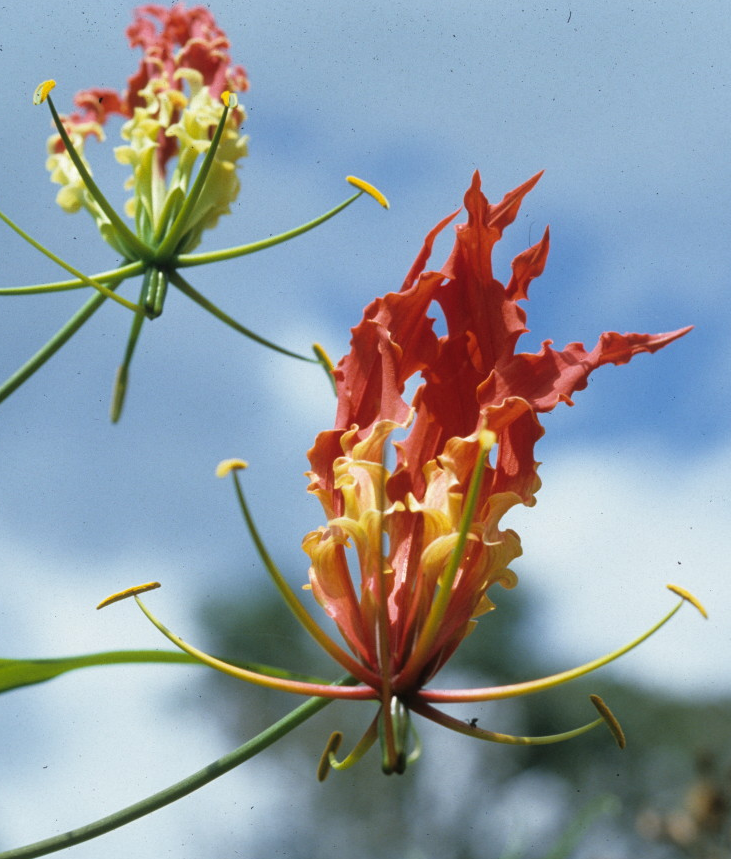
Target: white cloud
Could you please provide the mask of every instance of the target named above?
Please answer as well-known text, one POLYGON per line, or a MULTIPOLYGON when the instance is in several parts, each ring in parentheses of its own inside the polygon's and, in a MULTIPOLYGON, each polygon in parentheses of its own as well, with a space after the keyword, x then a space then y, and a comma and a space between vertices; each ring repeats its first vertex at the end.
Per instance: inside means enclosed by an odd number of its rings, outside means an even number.
POLYGON ((544 482, 536 508, 516 510, 508 522, 521 534, 525 554, 515 567, 523 571, 522 586, 530 590, 542 611, 533 628, 542 648, 554 651, 562 661, 578 664, 629 641, 651 625, 670 609, 675 598, 663 589, 666 583, 679 584, 694 593, 706 606, 711 618, 705 622, 689 605, 658 634, 614 665, 618 674, 682 694, 712 696, 731 693, 728 659, 731 654, 731 629, 725 614, 731 594, 727 559, 731 553, 728 500, 722 477, 731 471, 731 445, 694 457, 686 449, 653 455, 649 439, 626 439, 620 452, 616 444, 539 451, 546 463, 539 469, 544 482))

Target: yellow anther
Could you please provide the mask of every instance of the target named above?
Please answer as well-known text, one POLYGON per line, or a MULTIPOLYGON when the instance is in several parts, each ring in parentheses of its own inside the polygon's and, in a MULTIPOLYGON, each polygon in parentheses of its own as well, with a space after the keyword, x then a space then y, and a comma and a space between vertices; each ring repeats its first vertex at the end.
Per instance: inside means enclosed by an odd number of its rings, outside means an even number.
POLYGON ((497 443, 497 437, 495 433, 486 429, 484 429, 479 432, 478 439, 480 445, 485 452, 489 450, 497 443))
POLYGON ((118 601, 161 587, 160 582, 150 582, 145 584, 134 586, 113 594, 104 599, 98 604, 97 609, 100 609, 118 601))
POLYGON ((386 197, 373 185, 363 180, 353 176, 347 176, 346 181, 357 188, 373 197, 377 202, 387 209, 389 209, 390 205, 386 197))
POLYGON ((46 80, 37 86, 34 92, 33 99, 33 104, 38 105, 44 102, 50 92, 56 85, 55 80, 46 80))
POLYGON ((679 586, 668 583, 667 588, 674 593, 697 608, 704 618, 708 620, 708 614, 704 607, 697 598, 685 589, 679 586))
POLYGON ((605 722, 615 739, 620 749, 624 749, 626 745, 626 741, 624 733, 619 722, 606 704, 599 695, 591 694, 590 699, 605 722))
POLYGON ((244 461, 240 459, 232 458, 220 462, 216 468, 216 476, 220 478, 226 477, 231 471, 242 470, 248 467, 248 464, 244 461))
POLYGON ((238 99, 236 94, 229 91, 224 91, 221 95, 221 99, 224 105, 230 109, 235 109, 238 105, 238 99))
POLYGON ((319 343, 314 343, 312 347, 314 353, 326 369, 332 374, 334 370, 334 366, 331 359, 319 343))

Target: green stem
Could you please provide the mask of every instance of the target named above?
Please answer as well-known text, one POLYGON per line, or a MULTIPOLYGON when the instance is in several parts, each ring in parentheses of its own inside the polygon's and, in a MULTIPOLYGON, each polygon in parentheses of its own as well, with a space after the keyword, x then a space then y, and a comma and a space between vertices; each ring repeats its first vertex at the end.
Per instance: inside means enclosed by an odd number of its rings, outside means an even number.
MULTIPOLYGON (((156 251, 156 260, 163 262, 173 255, 180 240, 188 226, 188 221, 191 214, 200 197, 215 157, 215 154, 225 127, 229 110, 228 106, 224 104, 224 109, 203 162, 194 183, 172 225, 156 251)), ((160 221, 160 226, 164 228, 164 222, 160 221)))
POLYGON ((107 297, 121 304, 128 309, 135 311, 139 309, 136 305, 120 296, 115 295, 109 288, 96 282, 63 260, 36 240, 16 224, 6 215, 0 211, 0 218, 22 238, 37 250, 70 273, 74 275, 86 285, 92 287, 107 297))
MULTIPOLYGON (((0 853, 0 859, 33 859, 95 838, 153 812, 191 793, 238 766, 265 749, 321 710, 331 702, 327 698, 312 698, 249 741, 188 777, 149 797, 92 823, 26 846, 0 853)), ((355 681, 355 677, 345 676, 331 685, 348 685, 355 681)))
POLYGON ((151 249, 134 234, 119 216, 98 187, 75 148, 56 110, 50 94, 47 99, 55 125, 70 157, 86 186, 116 231, 118 239, 130 252, 128 256, 138 258, 148 261, 153 257, 151 249))
POLYGON ((358 192, 321 216, 298 227, 272 237, 248 244, 222 250, 196 254, 180 254, 175 261, 176 267, 187 267, 232 259, 268 248, 287 241, 312 229, 333 217, 360 197, 363 192, 358 192))
POLYGON ((310 363, 321 363, 319 361, 289 350, 274 343, 264 338, 243 326, 207 299, 190 285, 177 271, 171 270, 169 276, 172 283, 188 297, 230 327, 252 340, 282 354, 310 363))
MULTIPOLYGON (((12 287, 0 288, 0 295, 15 295, 36 294, 50 292, 57 292, 83 288, 87 288, 89 284, 82 279, 53 282, 19 287, 12 287)), ((88 280, 104 283, 110 281, 123 280, 140 274, 144 269, 144 263, 137 261, 112 270, 88 276, 88 280)))
MULTIPOLYGON (((4 400, 19 387, 61 348, 98 309, 106 299, 106 296, 96 292, 41 349, 0 386, 0 403, 4 400)), ((113 284, 113 288, 119 284, 113 284)))

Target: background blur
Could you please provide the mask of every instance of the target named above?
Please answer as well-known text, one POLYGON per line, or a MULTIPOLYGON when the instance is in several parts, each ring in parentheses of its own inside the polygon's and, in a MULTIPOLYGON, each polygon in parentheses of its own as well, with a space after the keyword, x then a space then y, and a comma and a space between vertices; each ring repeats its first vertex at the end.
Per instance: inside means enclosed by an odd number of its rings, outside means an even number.
MULTIPOLYGON (((543 168, 546 172, 497 250, 496 275, 504 280, 512 258, 551 226, 552 247, 545 275, 533 284, 524 349, 535 351, 541 340, 594 342, 603 330, 662 332, 693 323, 695 331, 658 354, 596 373, 575 404, 545 417, 539 504, 505 518, 523 539, 519 589, 504 593, 442 685, 517 680, 584 662, 636 636, 673 605, 664 583, 674 581, 694 591, 712 613, 708 623, 687 608, 652 641, 583 687, 465 712, 486 727, 513 733, 560 731, 591 717, 586 691, 604 693, 629 733, 630 746, 620 755, 603 731, 548 750, 489 748, 445 731, 424 729, 425 756, 403 779, 381 777, 376 756, 318 786, 313 772, 329 731, 346 725, 346 743, 370 720, 368 705, 332 705, 300 732, 230 775, 153 816, 74 850, 74 857, 332 856, 475 857, 572 855, 608 859, 639 855, 718 856, 728 753, 729 629, 728 379, 731 370, 728 211, 730 111, 728 3, 569 1, 557 3, 237 2, 218 0, 210 6, 252 82, 245 101, 250 147, 236 209, 205 241, 209 250, 260 238, 307 221, 347 196, 350 172, 376 184, 392 201, 387 213, 366 197, 313 233, 261 254, 189 272, 194 286, 261 335, 305 353, 317 339, 336 360, 348 347, 349 331, 374 296, 399 287, 429 228, 458 206, 476 168, 492 201, 543 168), (555 845, 573 820, 579 847, 555 845), (717 812, 700 823, 701 793, 717 812)), ((166 646, 132 603, 94 612, 103 595, 144 580, 164 583, 149 603, 169 626, 190 640, 231 655, 338 675, 309 652, 253 555, 229 485, 212 476, 219 459, 239 455, 251 462, 244 486, 270 548, 295 585, 306 580, 300 537, 323 522, 319 506, 305 493, 306 448, 333 420, 334 404, 321 370, 275 354, 243 339, 171 289, 162 318, 142 330, 123 419, 114 427, 107 418, 112 382, 126 342, 129 316, 110 302, 34 377, 0 407, 0 656, 48 657, 108 649, 166 646)), ((0 699, 0 848, 14 847, 96 819, 178 780, 247 739, 300 701, 263 694, 197 668, 90 669, 0 699)), ((122 89, 140 59, 123 37, 134 4, 36 2, 0 8, 1 137, 0 208, 69 261, 90 274, 116 264, 88 216, 62 214, 44 166, 50 115, 30 102, 37 82, 53 76, 57 108, 69 111, 75 91, 94 85, 122 89)), ((85 299, 76 293, 0 299, 0 376, 7 377, 56 331, 85 299)), ((65 275, 4 227, 0 247, 1 285, 36 283, 65 275)), ((104 144, 87 146, 100 185, 121 207, 127 171, 113 160, 119 122, 104 144)), ((449 228, 436 246, 431 266, 440 267, 453 241, 449 228)))

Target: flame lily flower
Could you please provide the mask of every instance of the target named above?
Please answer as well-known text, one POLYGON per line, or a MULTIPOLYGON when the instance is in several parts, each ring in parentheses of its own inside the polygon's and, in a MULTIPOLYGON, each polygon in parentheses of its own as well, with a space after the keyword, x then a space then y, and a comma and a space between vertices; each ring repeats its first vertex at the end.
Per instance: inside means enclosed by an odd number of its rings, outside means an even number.
POLYGON ((231 63, 228 39, 207 9, 200 6, 186 10, 182 3, 169 8, 152 4, 138 8, 127 34, 131 47, 142 47, 143 57, 125 92, 96 88, 80 92, 75 96, 76 112, 59 116, 50 94, 56 83, 49 79, 38 86, 32 101, 49 105, 57 133, 49 139, 47 165, 53 182, 61 185, 56 202, 69 214, 84 209, 94 218, 102 238, 124 259, 121 266, 89 277, 34 240, 3 212, 0 218, 28 242, 74 276, 74 280, 0 289, 0 295, 31 294, 89 287, 96 293, 43 348, 0 387, 0 402, 7 397, 54 354, 109 297, 134 313, 127 348, 115 382, 111 410, 112 421, 119 419, 124 400, 130 363, 144 321, 161 315, 169 284, 238 332, 278 352, 313 363, 323 363, 317 352, 315 359, 290 351, 250 331, 198 292, 180 272, 184 268, 238 257, 284 242, 325 222, 366 192, 388 209, 388 201, 372 185, 354 177, 346 177, 357 192, 329 211, 305 224, 263 240, 209 253, 193 253, 206 229, 213 228, 239 194, 238 163, 247 153, 247 137, 239 132, 246 115, 235 94, 249 89, 245 69, 231 63), (104 141, 104 125, 113 114, 127 118, 121 132, 125 143, 114 150, 117 160, 132 167, 127 187, 133 191, 124 211, 134 222, 134 230, 112 207, 93 178, 84 150, 89 137, 104 141), (142 275, 142 287, 137 303, 116 293, 126 279, 142 275))
POLYGON ((379 702, 378 713, 355 749, 341 762, 334 757, 342 736, 335 732, 322 758, 320 774, 355 763, 380 736, 384 772, 402 772, 419 747, 411 748, 409 712, 416 713, 454 730, 484 740, 516 744, 545 743, 574 737, 605 720, 621 746, 624 742, 620 727, 598 695, 591 698, 601 718, 578 728, 548 737, 517 737, 485 730, 447 715, 434 705, 500 699, 540 691, 590 672, 631 650, 668 621, 685 601, 704 609, 685 589, 669 586, 682 600, 658 623, 626 646, 574 669, 534 681, 478 689, 438 690, 428 685, 483 615, 495 608, 487 592, 496 584, 512 589, 517 578, 508 565, 522 553, 517 533, 500 527, 503 515, 515 504, 533 505, 540 485, 533 447, 544 432, 538 417, 586 386, 589 374, 601 365, 626 363, 639 352, 654 352, 686 334, 689 328, 657 335, 604 333, 590 352, 576 342, 557 352, 547 340, 536 354, 515 352, 527 316, 518 302, 527 299, 530 281, 542 273, 548 252, 548 234, 514 260, 507 287, 493 276, 491 249, 516 216, 523 197, 538 181, 537 175, 493 205, 482 195, 478 173, 464 198, 468 221, 457 226, 454 249, 441 271, 424 271, 434 240, 458 212, 444 219, 430 232, 400 291, 374 300, 352 333, 351 350, 334 370, 338 399, 335 429, 320 433, 310 453, 310 491, 320 500, 328 523, 304 537, 303 547, 310 559, 309 586, 315 599, 338 627, 346 649, 324 632, 299 601, 268 554, 246 504, 237 474, 246 464, 236 459, 220 464, 218 475, 232 473, 243 513, 262 560, 296 617, 322 646, 353 677, 353 685, 335 687, 268 677, 232 667, 195 649, 167 630, 137 598, 149 618, 179 647, 217 669, 249 681, 296 693, 379 702), (442 308, 448 333, 438 337, 427 312, 433 301, 442 308), (409 405, 403 398, 406 382, 418 372, 424 379, 409 405), (387 467, 390 444, 396 452, 393 467, 387 467))

